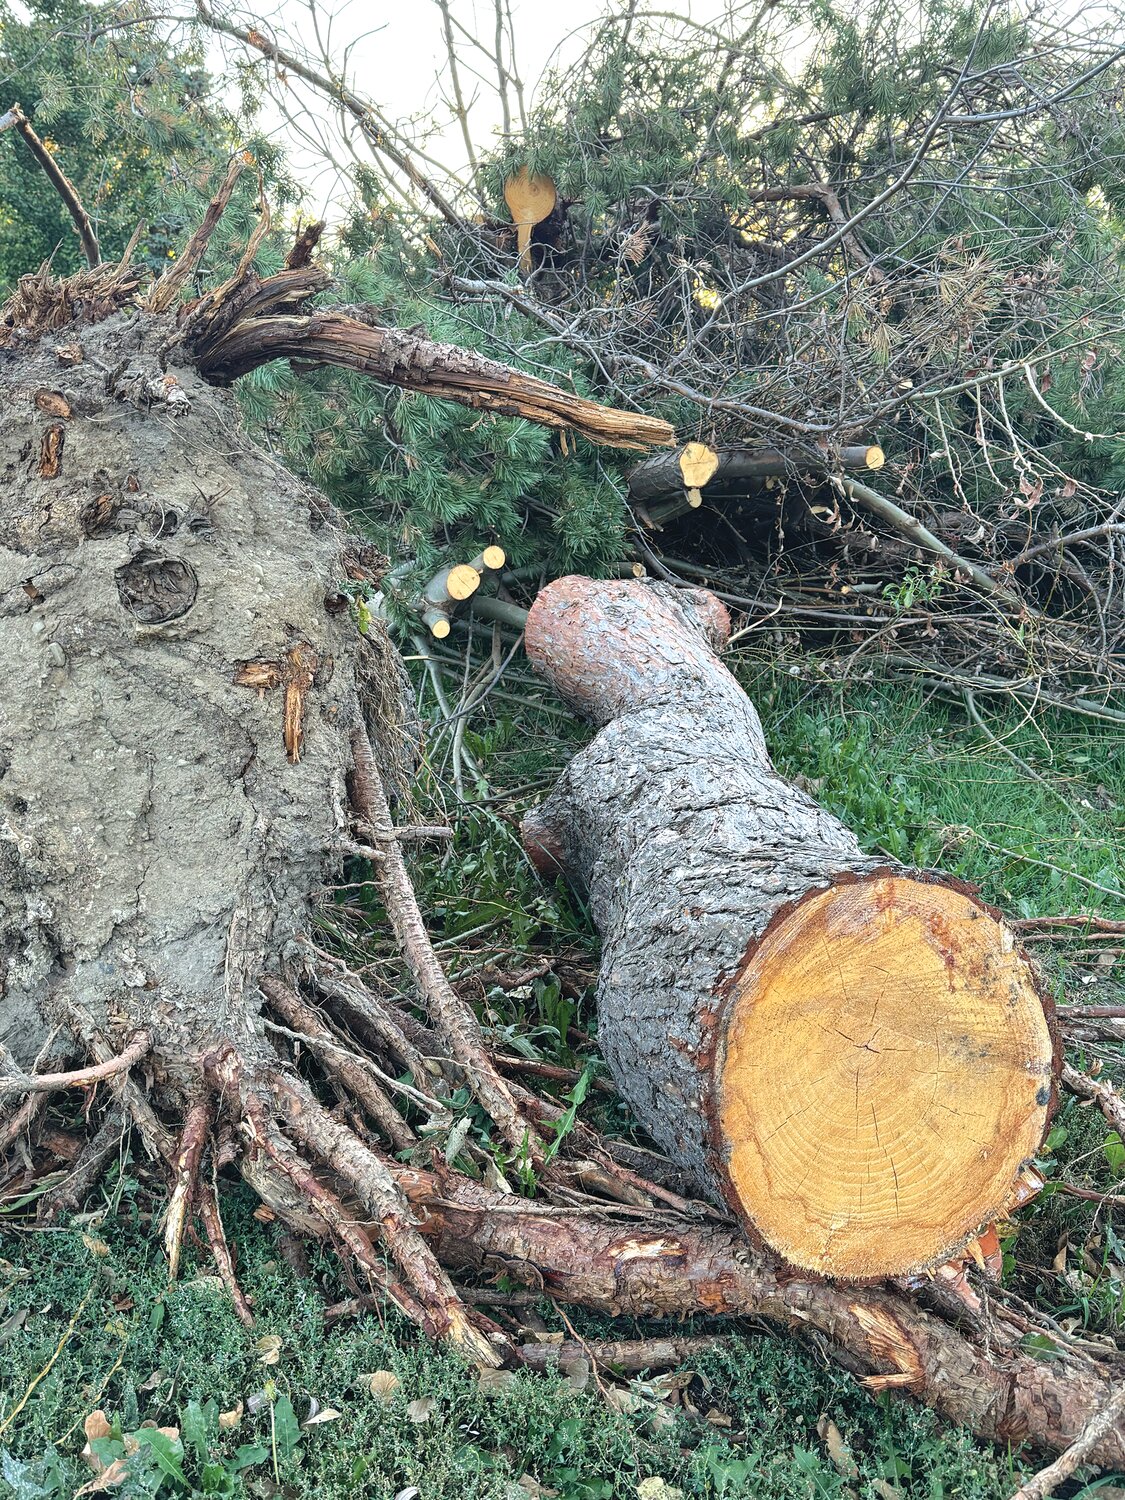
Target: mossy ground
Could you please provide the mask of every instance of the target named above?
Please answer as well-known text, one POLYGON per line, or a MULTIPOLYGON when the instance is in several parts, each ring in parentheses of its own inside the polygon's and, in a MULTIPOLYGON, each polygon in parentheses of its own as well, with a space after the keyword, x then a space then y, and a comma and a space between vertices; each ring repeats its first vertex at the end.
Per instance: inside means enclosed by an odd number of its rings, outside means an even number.
MULTIPOLYGON (((871 1400, 819 1350, 749 1327, 694 1364, 685 1407, 663 1402, 664 1387, 638 1386, 636 1410, 617 1410, 592 1383, 578 1391, 563 1378, 525 1374, 491 1389, 392 1316, 325 1325, 324 1307, 343 1294, 332 1256, 313 1248, 310 1277, 297 1276, 282 1258, 273 1227, 255 1221, 246 1191, 233 1187, 224 1208, 260 1326, 248 1333, 235 1319, 202 1254, 190 1253, 181 1281, 169 1287, 154 1231, 160 1196, 148 1170, 124 1153, 84 1215, 69 1225, 42 1231, 29 1216, 34 1204, 0 1204, 0 1488, 20 1500, 72 1495, 91 1473, 78 1461, 84 1415, 101 1406, 129 1432, 149 1421, 201 1434, 177 1462, 184 1483, 147 1450, 132 1461, 120 1495, 274 1495, 334 1500, 417 1492, 421 1500, 556 1494, 566 1500, 632 1499, 643 1480, 658 1478, 688 1496, 882 1496, 999 1500, 1016 1487, 1023 1460, 992 1450, 909 1403, 871 1400), (840 1474, 816 1430, 824 1414, 844 1433, 859 1474, 840 1474), (370 1373, 391 1370, 401 1383, 386 1405, 370 1393, 370 1373), (218 1433, 214 1415, 244 1405, 238 1428, 218 1433), (302 1428, 313 1400, 339 1416, 302 1428)), ((1037 782, 955 711, 914 692, 872 685, 844 690, 747 659, 741 665, 782 771, 797 775, 872 848, 961 875, 1017 917, 1086 911, 1125 917, 1125 904, 1097 887, 1121 891, 1125 736, 1083 719, 1000 715, 992 732, 1046 779, 1037 782)), ((451 849, 418 857, 419 888, 441 952, 506 1042, 533 1054, 580 1062, 585 1048, 568 1026, 596 1032, 589 991, 597 947, 579 905, 535 880, 519 853, 513 818, 575 747, 573 732, 528 677, 505 682, 520 704, 494 698, 465 737, 490 777, 490 796, 455 805, 442 764, 450 737, 435 736, 424 798, 445 801, 459 830, 451 849), (511 993, 490 984, 481 966, 513 970, 542 954, 554 967, 511 993)), ((1049 1189, 1007 1238, 1006 1278, 1064 1319, 1118 1335, 1125 1245, 1123 1214, 1049 1189)), ((1045 1165, 1054 1180, 1116 1192, 1125 1157, 1096 1112, 1068 1100, 1059 1111, 1045 1165)), ((374 975, 395 982, 396 958, 381 945, 382 917, 358 871, 325 926, 374 975)), ((1095 970, 1066 957, 1047 960, 1060 997, 1118 1000, 1125 961, 1095 970)), ((628 1129, 620 1110, 596 1099, 584 1104, 607 1128, 628 1129)), ((537 1310, 549 1330, 563 1327, 548 1303, 537 1310)), ((609 1330, 588 1317, 576 1323, 585 1336, 609 1330)), ((1116 1049, 1099 1047, 1112 1074, 1116 1049)), ((617 1337, 645 1331, 616 1323, 617 1337)))

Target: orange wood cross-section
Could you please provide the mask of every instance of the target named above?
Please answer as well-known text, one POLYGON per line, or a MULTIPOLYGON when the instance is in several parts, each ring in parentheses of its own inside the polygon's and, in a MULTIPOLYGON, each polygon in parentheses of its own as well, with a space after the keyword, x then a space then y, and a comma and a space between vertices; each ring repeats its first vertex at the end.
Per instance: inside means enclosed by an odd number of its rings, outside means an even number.
POLYGON ((820 889, 776 918, 736 978, 715 1074, 718 1114, 731 1198, 766 1242, 796 1266, 844 1279, 884 1277, 939 1263, 1016 1200, 1020 1171, 1039 1149, 1052 1100, 1053 1040, 1032 968, 1003 924, 975 898, 953 886, 884 874, 820 889))

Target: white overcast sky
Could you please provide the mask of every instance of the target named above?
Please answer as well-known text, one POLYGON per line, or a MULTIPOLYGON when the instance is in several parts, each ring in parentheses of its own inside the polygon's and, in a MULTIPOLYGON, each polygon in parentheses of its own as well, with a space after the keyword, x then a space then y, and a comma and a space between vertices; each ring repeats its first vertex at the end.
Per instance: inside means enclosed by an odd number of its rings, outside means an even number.
MULTIPOLYGON (((466 154, 459 129, 442 97, 448 82, 441 13, 434 0, 315 0, 320 38, 338 66, 346 56, 348 81, 359 94, 375 103, 413 139, 430 122, 446 122, 426 145, 438 159, 456 171, 464 167, 466 154)), ((621 8, 622 0, 511 0, 519 69, 529 101, 544 70, 579 55, 592 23, 609 9, 621 8)), ((287 150, 309 192, 308 211, 338 218, 342 203, 340 175, 325 164, 326 148, 340 156, 340 128, 330 109, 312 95, 301 94, 302 109, 294 109, 291 120, 269 111, 266 118, 287 150)), ((274 34, 281 45, 297 41, 305 52, 320 53, 308 0, 282 0, 251 18, 249 10, 234 11, 235 18, 274 34)), ((473 139, 486 145, 501 126, 500 105, 494 90, 465 73, 462 86, 470 103, 473 139)), ((492 0, 452 0, 452 14, 464 25, 491 41, 495 15, 492 0)), ((708 21, 724 10, 724 0, 680 0, 675 10, 708 21)), ((220 74, 238 48, 225 42, 213 49, 212 68, 220 74)), ((357 143, 357 153, 366 161, 369 154, 357 143)), ((489 69, 484 59, 477 57, 483 72, 489 69)))

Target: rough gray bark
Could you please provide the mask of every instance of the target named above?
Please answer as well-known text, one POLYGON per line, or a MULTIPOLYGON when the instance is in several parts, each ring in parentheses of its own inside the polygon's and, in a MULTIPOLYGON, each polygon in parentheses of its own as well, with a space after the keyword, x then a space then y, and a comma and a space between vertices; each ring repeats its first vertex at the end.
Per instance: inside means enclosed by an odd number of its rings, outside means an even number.
POLYGON ((771 765, 758 712, 728 672, 715 673, 710 646, 726 638, 726 610, 703 591, 675 590, 663 585, 621 584, 618 611, 628 611, 630 599, 656 595, 670 622, 681 621, 696 640, 638 632, 639 669, 615 671, 600 650, 609 632, 591 631, 590 677, 582 684, 559 680, 547 645, 540 645, 534 608, 528 624, 528 653, 576 705, 604 728, 568 765, 547 801, 524 821, 524 838, 540 870, 567 876, 583 885, 604 946, 598 992, 599 1044, 627 1101, 660 1146, 689 1171, 697 1189, 719 1203, 724 1194, 708 1152, 707 1065, 714 1045, 713 1022, 722 986, 778 908, 845 872, 868 872, 887 864, 863 854, 854 835, 798 788, 782 780, 771 765))

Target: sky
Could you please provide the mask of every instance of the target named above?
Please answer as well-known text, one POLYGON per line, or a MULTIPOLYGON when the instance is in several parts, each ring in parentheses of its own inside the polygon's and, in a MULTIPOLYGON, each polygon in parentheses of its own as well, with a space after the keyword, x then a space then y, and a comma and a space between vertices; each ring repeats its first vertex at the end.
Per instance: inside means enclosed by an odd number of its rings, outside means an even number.
MULTIPOLYGON (((345 57, 348 80, 358 95, 372 100, 414 140, 432 130, 424 149, 455 171, 466 167, 466 151, 459 126, 448 103, 448 76, 441 10, 435 0, 316 0, 316 22, 308 0, 279 0, 275 7, 255 14, 231 9, 231 17, 275 35, 280 45, 297 42, 301 51, 317 54, 327 50, 338 67, 345 57)), ((543 70, 569 61, 580 53, 592 23, 623 0, 510 0, 518 69, 530 103, 543 70)), ((302 93, 302 109, 267 111, 267 120, 284 145, 310 195, 307 210, 339 218, 345 197, 340 171, 325 159, 347 160, 338 120, 320 98, 302 93)), ((484 80, 463 72, 462 83, 474 139, 486 146, 502 126, 501 109, 488 61, 476 54, 484 80)), ((493 0, 449 0, 453 20, 492 43, 495 21, 493 0)), ((723 0, 684 0, 670 9, 704 20, 723 10, 723 0)), ((226 42, 216 43, 212 66, 221 71, 223 54, 230 57, 242 49, 226 42)), ((462 42, 459 48, 467 64, 474 62, 474 51, 462 42)), ((362 160, 370 159, 358 141, 355 148, 362 160)))

